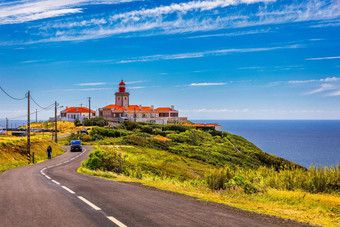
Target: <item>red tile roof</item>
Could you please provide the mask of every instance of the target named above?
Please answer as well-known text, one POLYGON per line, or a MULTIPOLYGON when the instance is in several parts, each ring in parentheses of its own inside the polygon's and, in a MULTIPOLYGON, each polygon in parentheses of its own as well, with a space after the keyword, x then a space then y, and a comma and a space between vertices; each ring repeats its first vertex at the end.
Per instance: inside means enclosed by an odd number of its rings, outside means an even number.
POLYGON ((151 107, 142 107, 142 111, 151 111, 151 107))
MULTIPOLYGON (((140 111, 139 106, 140 105, 129 105, 126 110, 125 107, 121 107, 117 105, 112 105, 114 104, 106 106, 105 105, 104 109, 111 109, 125 111, 125 110, 130 111, 140 111)), ((172 111, 172 109, 167 107, 163 107, 159 108, 153 110, 155 111, 172 111)), ((146 106, 142 106, 141 109, 141 111, 152 111, 151 108, 151 107, 146 106)))
POLYGON ((194 124, 182 124, 187 126, 202 127, 212 127, 219 126, 219 124, 201 124, 198 123, 194 124))
MULTIPOLYGON (((70 107, 64 110, 63 111, 63 112, 70 113, 88 113, 89 111, 89 109, 85 107, 70 107)), ((95 113, 95 111, 93 110, 90 111, 93 113, 95 113)))
POLYGON ((162 107, 155 109, 155 111, 172 111, 172 109, 167 107, 162 107))
POLYGON ((113 109, 120 108, 120 106, 116 105, 107 105, 109 106, 105 106, 104 109, 113 109))

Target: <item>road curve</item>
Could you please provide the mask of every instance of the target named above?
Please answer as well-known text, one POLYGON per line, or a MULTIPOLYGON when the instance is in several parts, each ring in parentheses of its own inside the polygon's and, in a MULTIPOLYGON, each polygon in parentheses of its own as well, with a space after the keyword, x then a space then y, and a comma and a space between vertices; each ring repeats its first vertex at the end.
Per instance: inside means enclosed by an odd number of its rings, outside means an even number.
POLYGON ((154 189, 136 184, 111 181, 77 173, 76 169, 80 166, 81 161, 87 158, 88 153, 93 149, 85 145, 85 151, 81 153, 75 153, 67 152, 53 159, 38 164, 12 169, 0 174, 0 226, 242 226, 278 226, 301 225, 297 223, 263 215, 258 215, 214 203, 202 202, 189 197, 154 189))

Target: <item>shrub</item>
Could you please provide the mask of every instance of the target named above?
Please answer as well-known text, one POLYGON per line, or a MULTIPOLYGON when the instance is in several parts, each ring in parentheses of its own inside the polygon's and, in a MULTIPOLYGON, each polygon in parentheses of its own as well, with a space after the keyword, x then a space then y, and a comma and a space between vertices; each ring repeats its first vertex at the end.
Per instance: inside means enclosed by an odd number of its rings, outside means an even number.
POLYGON ((209 188, 214 190, 225 189, 226 187, 225 183, 229 181, 234 175, 235 174, 233 170, 227 167, 225 167, 227 168, 214 170, 209 173, 205 176, 206 180, 206 182, 209 188))
POLYGON ((144 136, 141 134, 140 136, 134 135, 127 136, 123 137, 122 142, 124 144, 134 145, 139 146, 152 148, 160 150, 168 150, 170 145, 170 142, 166 141, 162 141, 144 136))
POLYGON ((91 152, 88 159, 82 163, 83 166, 89 169, 94 170, 101 169, 99 170, 107 171, 111 171, 117 173, 122 173, 123 171, 123 167, 124 161, 120 153, 119 153, 113 149, 108 149, 104 150, 96 149, 96 150, 91 152))
POLYGON ((194 129, 193 129, 177 134, 173 134, 169 135, 169 138, 174 140, 176 142, 182 143, 186 143, 192 145, 200 145, 206 142, 212 142, 214 141, 212 136, 208 133, 200 130, 194 129))
POLYGON ((85 126, 98 126, 103 127, 108 125, 108 121, 101 117, 97 117, 89 119, 84 119, 83 124, 85 126))
POLYGON ((92 138, 92 140, 96 141, 104 139, 104 137, 102 135, 98 134, 91 134, 92 138))
POLYGON ((134 129, 138 128, 139 126, 137 122, 130 121, 128 120, 124 120, 122 124, 123 127, 130 131, 132 131, 134 129))
POLYGON ((244 191, 247 194, 251 194, 259 192, 259 190, 251 184, 251 182, 246 179, 246 177, 240 174, 238 174, 232 178, 226 185, 226 188, 230 188, 241 187, 244 191))
POLYGON ((77 126, 82 126, 82 122, 78 119, 75 119, 74 124, 77 128, 77 126))
POLYGON ((100 135, 104 137, 117 137, 126 136, 128 133, 126 131, 113 128, 105 128, 99 127, 93 127, 90 134, 92 135, 96 135, 94 134, 100 135))

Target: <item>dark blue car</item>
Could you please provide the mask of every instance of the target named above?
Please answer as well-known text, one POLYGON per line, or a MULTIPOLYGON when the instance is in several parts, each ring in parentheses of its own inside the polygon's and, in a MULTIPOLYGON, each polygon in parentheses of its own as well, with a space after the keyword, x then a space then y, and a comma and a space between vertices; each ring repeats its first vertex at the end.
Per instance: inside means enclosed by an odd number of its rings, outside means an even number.
POLYGON ((71 140, 71 146, 70 150, 71 152, 76 151, 82 151, 82 145, 80 140, 71 140))

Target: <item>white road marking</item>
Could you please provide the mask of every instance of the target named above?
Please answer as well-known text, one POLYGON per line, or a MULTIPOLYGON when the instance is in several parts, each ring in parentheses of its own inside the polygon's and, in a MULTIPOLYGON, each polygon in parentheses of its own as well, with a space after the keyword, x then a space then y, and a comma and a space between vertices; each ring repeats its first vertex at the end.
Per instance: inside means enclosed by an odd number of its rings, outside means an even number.
MULTIPOLYGON (((66 163, 77 158, 85 153, 86 149, 84 149, 83 152, 77 155, 72 158, 61 163, 60 163, 43 168, 40 172, 43 175, 48 179, 49 179, 56 184, 60 186, 71 194, 77 194, 66 186, 61 186, 62 185, 58 182, 54 180, 43 172, 45 170, 53 167, 62 165, 62 163, 66 163)), ((93 208, 94 210, 99 211, 102 209, 100 208, 83 197, 81 196, 76 196, 85 203, 93 208)), ((107 216, 108 219, 120 227, 128 227, 112 216, 107 216)))
POLYGON ((60 183, 54 180, 51 181, 54 182, 56 184, 60 185, 60 183))
POLYGON ((111 216, 108 216, 106 217, 120 227, 128 227, 122 223, 118 220, 111 216))
POLYGON ((94 209, 98 211, 99 210, 100 210, 102 209, 98 207, 86 199, 81 196, 78 196, 78 198, 90 206, 94 209))
POLYGON ((75 194, 75 192, 65 186, 60 186, 72 194, 75 194))

